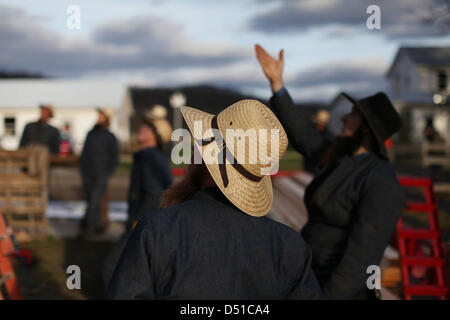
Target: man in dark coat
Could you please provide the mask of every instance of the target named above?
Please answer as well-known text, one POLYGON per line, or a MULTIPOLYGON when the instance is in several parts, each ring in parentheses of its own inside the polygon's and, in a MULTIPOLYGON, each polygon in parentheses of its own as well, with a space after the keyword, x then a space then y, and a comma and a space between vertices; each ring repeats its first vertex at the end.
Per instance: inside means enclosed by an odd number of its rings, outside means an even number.
POLYGON ((270 129, 269 125, 274 125, 280 136, 279 157, 285 152, 287 145, 286 134, 273 113, 259 102, 252 100, 242 100, 214 116, 193 108, 184 107, 182 113, 196 141, 194 148, 204 160, 204 164, 191 164, 184 179, 168 189, 163 198, 163 209, 145 215, 136 226, 121 257, 108 287, 106 297, 112 299, 315 299, 322 293, 310 268, 311 256, 310 250, 300 235, 293 230, 264 216, 270 209, 272 202, 272 188, 270 176, 260 174, 263 162, 258 158, 256 164, 250 165, 230 161, 235 153, 229 153, 225 144, 225 131, 229 128, 248 130, 242 123, 252 123, 256 129, 270 129), (201 132, 193 129, 195 121, 203 121, 206 132, 201 132), (208 146, 220 150, 209 157, 205 152, 208 146), (213 137, 208 135, 206 127, 217 129, 213 137))
POLYGON ((83 187, 87 203, 87 208, 84 217, 81 222, 81 231, 80 236, 87 236, 94 233, 103 233, 105 230, 101 215, 101 201, 107 186, 108 179, 113 173, 118 163, 119 153, 117 138, 108 130, 111 113, 108 110, 98 109, 98 120, 95 126, 88 134, 85 141, 80 159, 80 169, 83 182, 83 187))
POLYGON ((282 50, 278 60, 274 59, 260 46, 256 45, 256 54, 266 76, 270 81, 274 94, 270 102, 272 108, 285 128, 291 143, 302 155, 315 163, 320 170, 305 192, 304 201, 309 213, 309 219, 301 234, 311 247, 313 255, 312 267, 323 289, 325 299, 370 299, 375 297, 374 291, 367 288, 366 281, 368 277, 367 268, 372 265, 379 265, 405 203, 405 195, 387 158, 383 142, 399 129, 401 123, 398 115, 387 97, 381 93, 358 101, 344 94, 353 104, 352 112, 342 117, 343 129, 337 138, 331 143, 326 141, 297 114, 293 102, 283 85, 282 72, 284 63, 282 50), (321 154, 320 149, 328 142, 330 146, 321 154))
POLYGON ((54 116, 54 110, 53 106, 49 105, 40 105, 41 113, 40 117, 38 121, 32 123, 28 123, 25 127, 20 141, 19 147, 23 147, 34 144, 43 145, 48 148, 50 153, 55 155, 59 154, 60 148, 60 133, 58 129, 48 124, 48 120, 54 116))

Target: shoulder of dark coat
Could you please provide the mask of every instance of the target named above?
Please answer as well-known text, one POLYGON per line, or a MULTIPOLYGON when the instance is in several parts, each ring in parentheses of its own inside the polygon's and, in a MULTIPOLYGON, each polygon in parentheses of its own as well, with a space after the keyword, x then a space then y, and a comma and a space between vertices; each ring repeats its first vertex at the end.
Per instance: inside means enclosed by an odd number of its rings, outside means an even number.
POLYGON ((49 127, 53 132, 58 133, 59 133, 59 129, 58 129, 55 127, 49 124, 48 125, 49 127))
POLYGON ((100 139, 106 139, 110 141, 111 142, 116 142, 116 140, 117 140, 115 136, 112 132, 105 128, 97 129, 93 128, 89 133, 95 134, 97 136, 102 138, 100 139))
POLYGON ((142 155, 142 150, 138 151, 133 154, 133 161, 137 161, 142 155))
POLYGON ((401 188, 400 184, 398 180, 396 172, 392 166, 387 160, 374 156, 374 160, 371 169, 367 178, 366 183, 370 185, 375 185, 380 187, 385 186, 394 186, 397 188, 401 188))
POLYGON ((142 154, 142 158, 143 158, 147 161, 149 161, 159 163, 169 162, 169 160, 167 158, 159 149, 155 148, 151 148, 143 150, 142 154))
POLYGON ((263 217, 268 225, 279 234, 280 237, 285 239, 287 242, 295 244, 299 246, 298 248, 303 247, 309 247, 303 238, 300 233, 288 226, 267 217, 263 217))
POLYGON ((115 135, 110 130, 106 129, 105 130, 106 134, 111 137, 115 139, 116 139, 115 135))
POLYGON ((139 222, 142 228, 158 229, 159 226, 170 224, 173 219, 182 215, 187 219, 193 218, 192 215, 202 215, 209 210, 218 209, 220 205, 222 210, 228 210, 230 215, 236 214, 239 215, 239 219, 245 220, 249 223, 257 224, 266 232, 270 233, 277 238, 281 240, 281 242, 290 244, 299 248, 305 248, 307 245, 300 233, 289 227, 265 216, 261 217, 253 217, 245 213, 234 207, 213 199, 206 199, 193 198, 173 206, 172 206, 147 213, 139 222))

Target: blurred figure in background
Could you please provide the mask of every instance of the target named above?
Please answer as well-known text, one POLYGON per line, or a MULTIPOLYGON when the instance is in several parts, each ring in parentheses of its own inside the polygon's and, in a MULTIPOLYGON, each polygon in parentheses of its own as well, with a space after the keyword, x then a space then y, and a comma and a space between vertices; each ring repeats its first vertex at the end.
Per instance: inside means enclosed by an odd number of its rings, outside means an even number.
MULTIPOLYGON (((316 113, 313 119, 314 128, 323 138, 324 136, 324 141, 331 140, 332 136, 327 129, 330 117, 330 113, 326 110, 320 109, 316 113)), ((316 174, 318 170, 313 162, 308 158, 304 157, 304 170, 305 170, 311 173, 316 174)), ((328 145, 325 144, 321 147, 324 151, 328 145)))
POLYGON ((73 143, 71 135, 71 126, 70 124, 66 122, 61 132, 60 154, 60 156, 65 156, 73 154, 73 143))
POLYGON ((428 117, 427 119, 426 117, 426 125, 424 129, 424 134, 426 141, 430 143, 437 142, 442 142, 443 140, 439 134, 434 127, 433 119, 432 117, 428 117))
POLYGON ((148 111, 145 115, 146 118, 151 120, 157 130, 159 134, 164 151, 165 155, 170 158, 171 146, 171 137, 173 129, 167 119, 167 110, 164 106, 160 105, 155 105, 152 109, 148 111))
POLYGON ((135 153, 133 157, 133 163, 131 171, 130 184, 128 195, 128 218, 126 231, 111 252, 107 258, 104 267, 104 282, 106 286, 111 276, 130 235, 132 230, 141 217, 160 208, 160 200, 163 193, 172 183, 173 179, 170 166, 169 160, 163 153, 164 148, 162 140, 158 130, 154 124, 154 120, 144 118, 139 129, 138 140, 141 150, 135 153))
MULTIPOLYGON (((426 117, 426 124, 424 130, 424 137, 427 143, 422 146, 426 148, 423 151, 423 157, 446 157, 446 152, 444 148, 440 150, 432 148, 427 147, 428 144, 432 145, 437 144, 444 142, 444 141, 439 132, 435 129, 433 121, 433 117, 426 117)), ((438 172, 443 168, 441 164, 434 163, 427 166, 427 167, 438 172)))
POLYGON ((315 116, 313 120, 316 126, 316 130, 321 133, 325 133, 326 132, 330 117, 329 111, 321 109, 317 111, 315 116))
POLYGON ((149 119, 145 118, 139 130, 138 141, 142 150, 134 154, 130 186, 128 197, 129 213, 128 227, 134 226, 141 217, 146 213, 160 208, 160 198, 165 190, 172 184, 173 179, 168 158, 163 154, 164 148, 162 139, 153 121, 149 119))
POLYGON ((54 116, 54 110, 53 106, 49 105, 40 105, 41 112, 40 117, 38 121, 30 123, 26 125, 22 134, 19 147, 21 148, 30 145, 42 145, 46 146, 51 154, 55 155, 59 155, 60 145, 60 134, 58 129, 48 124, 48 120, 54 116))
POLYGON ((89 131, 85 141, 80 159, 80 166, 83 183, 83 187, 87 204, 85 215, 81 222, 81 230, 80 237, 103 233, 105 229, 104 223, 101 216, 101 201, 107 187, 108 179, 114 172, 117 166, 119 158, 119 151, 118 142, 114 134, 108 130, 110 119, 113 113, 108 109, 98 109, 98 120, 93 129, 89 131))

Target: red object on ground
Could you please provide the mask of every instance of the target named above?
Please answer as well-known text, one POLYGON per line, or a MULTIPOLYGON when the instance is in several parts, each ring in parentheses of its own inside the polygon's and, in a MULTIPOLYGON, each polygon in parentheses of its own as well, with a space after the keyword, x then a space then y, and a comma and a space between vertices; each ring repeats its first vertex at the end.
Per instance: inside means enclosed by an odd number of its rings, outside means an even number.
POLYGON ((186 169, 180 168, 172 168, 172 175, 175 176, 181 176, 185 174, 186 173, 186 169))
POLYGON ((12 256, 19 259, 26 267, 32 266, 35 261, 32 251, 24 249, 20 249, 20 250, 13 253, 12 256))
POLYGON ((392 147, 393 147, 394 143, 392 139, 393 138, 387 138, 389 139, 385 140, 385 145, 386 149, 388 149, 392 147))
MULTIPOLYGON (((7 292, 10 298, 16 300, 21 300, 22 298, 20 294, 18 286, 16 277, 11 263, 9 258, 14 252, 14 247, 7 231, 5 222, 3 216, 0 211, 0 287, 4 284, 7 292)), ((0 300, 4 299, 0 291, 0 293, 0 300)))
POLYGON ((400 257, 400 262, 402 273, 403 290, 405 299, 410 300, 414 296, 436 296, 443 300, 447 299, 449 294, 449 290, 445 258, 438 218, 438 213, 432 180, 428 178, 399 177, 400 184, 404 187, 416 187, 423 188, 425 193, 425 202, 407 202, 405 209, 407 211, 420 212, 428 215, 429 225, 429 229, 415 229, 404 226, 402 219, 400 219, 397 225, 397 238, 400 257), (425 279, 421 268, 431 269, 434 270, 434 275, 425 279), (431 243, 431 255, 426 255, 423 249, 423 243, 431 243), (420 284, 413 284, 411 283, 415 276, 419 276, 420 284))

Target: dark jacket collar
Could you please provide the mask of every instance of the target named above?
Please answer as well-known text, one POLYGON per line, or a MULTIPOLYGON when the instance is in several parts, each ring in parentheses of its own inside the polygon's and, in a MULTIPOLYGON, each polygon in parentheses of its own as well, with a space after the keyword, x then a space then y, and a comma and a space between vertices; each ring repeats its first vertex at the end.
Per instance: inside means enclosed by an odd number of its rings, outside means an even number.
POLYGON ((217 186, 210 186, 212 187, 207 187, 200 190, 195 193, 191 196, 191 199, 213 199, 217 201, 221 202, 231 207, 240 211, 240 210, 235 207, 225 196, 217 186))
MULTIPOLYGON (((317 190, 323 186, 323 182, 326 180, 329 175, 333 174, 334 176, 331 182, 340 182, 345 180, 350 174, 352 172, 358 168, 364 167, 375 161, 385 161, 377 155, 371 152, 366 153, 355 156, 345 156, 339 159, 330 165, 321 170, 314 178, 310 184, 306 187, 304 198, 306 203, 310 198, 317 190)), ((332 189, 329 181, 325 187, 327 191, 332 189)))
POLYGON ((47 122, 45 121, 43 121, 39 119, 40 120, 36 121, 36 123, 37 125, 45 127, 45 126, 49 126, 47 122))
POLYGON ((95 131, 109 130, 104 126, 99 124, 95 124, 92 130, 95 131))

